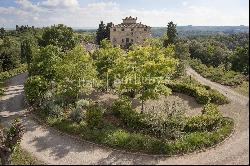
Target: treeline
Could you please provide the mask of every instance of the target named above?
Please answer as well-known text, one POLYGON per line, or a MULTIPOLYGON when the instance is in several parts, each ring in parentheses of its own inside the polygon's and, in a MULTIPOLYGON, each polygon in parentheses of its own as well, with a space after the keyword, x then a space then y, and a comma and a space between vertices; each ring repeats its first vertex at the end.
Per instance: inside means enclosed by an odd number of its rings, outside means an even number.
POLYGON ((17 68, 23 64, 30 63, 32 56, 32 51, 41 46, 45 46, 45 45, 49 44, 53 45, 57 43, 61 43, 60 47, 64 49, 68 49, 74 47, 78 43, 83 42, 87 42, 91 41, 95 42, 95 35, 92 33, 82 33, 78 32, 78 33, 74 32, 71 27, 67 27, 61 24, 57 25, 54 25, 50 27, 37 28, 33 26, 23 25, 16 25, 16 30, 5 30, 4 28, 0 28, 0 72, 2 72, 17 68), (59 29, 63 32, 60 32, 56 29, 59 29))
POLYGON ((236 33, 238 34, 218 35, 214 36, 198 37, 193 38, 190 40, 188 40, 189 46, 190 57, 194 59, 199 59, 204 64, 208 66, 217 67, 221 65, 224 65, 225 69, 228 70, 233 70, 241 73, 247 75, 249 74, 249 44, 248 46, 249 38, 249 33, 236 33))

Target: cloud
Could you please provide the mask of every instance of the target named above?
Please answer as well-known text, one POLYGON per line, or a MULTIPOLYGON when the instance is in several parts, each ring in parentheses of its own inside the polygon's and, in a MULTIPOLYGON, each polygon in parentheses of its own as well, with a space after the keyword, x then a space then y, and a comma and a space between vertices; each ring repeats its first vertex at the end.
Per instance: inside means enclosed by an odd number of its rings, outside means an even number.
POLYGON ((129 16, 138 17, 138 22, 142 22, 144 24, 152 26, 166 26, 169 21, 173 21, 179 25, 190 25, 188 24, 197 25, 238 25, 242 24, 249 25, 248 16, 248 9, 236 9, 231 11, 226 8, 222 8, 211 6, 200 5, 183 1, 180 8, 173 10, 166 9, 165 7, 161 9, 130 8, 122 6, 118 3, 120 1, 106 1, 91 3, 80 5, 80 1, 74 0, 46 0, 36 3, 30 0, 16 0, 17 4, 21 7, 0 7, 0 17, 1 23, 9 27, 13 27, 17 24, 27 24, 37 26, 45 26, 62 23, 74 27, 97 27, 100 21, 108 22, 112 22, 116 24, 120 23, 124 17, 129 16))
POLYGON ((21 7, 25 10, 30 10, 34 12, 40 11, 39 7, 37 5, 33 5, 29 0, 17 0, 16 3, 21 5, 21 7))
POLYGON ((45 0, 47 1, 42 1, 42 2, 38 4, 40 6, 50 8, 74 8, 79 7, 79 4, 77 0, 45 0))

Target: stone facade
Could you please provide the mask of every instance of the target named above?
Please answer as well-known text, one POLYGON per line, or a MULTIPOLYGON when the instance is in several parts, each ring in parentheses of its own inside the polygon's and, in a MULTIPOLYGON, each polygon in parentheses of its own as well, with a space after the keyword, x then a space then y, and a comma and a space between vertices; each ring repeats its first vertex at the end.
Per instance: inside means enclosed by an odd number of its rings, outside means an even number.
POLYGON ((137 16, 136 18, 132 18, 131 16, 124 19, 123 18, 123 23, 116 25, 112 25, 112 27, 110 29, 110 39, 113 45, 120 45, 121 47, 125 47, 130 45, 134 43, 137 44, 142 44, 146 39, 151 37, 151 27, 136 22, 137 20, 137 16))

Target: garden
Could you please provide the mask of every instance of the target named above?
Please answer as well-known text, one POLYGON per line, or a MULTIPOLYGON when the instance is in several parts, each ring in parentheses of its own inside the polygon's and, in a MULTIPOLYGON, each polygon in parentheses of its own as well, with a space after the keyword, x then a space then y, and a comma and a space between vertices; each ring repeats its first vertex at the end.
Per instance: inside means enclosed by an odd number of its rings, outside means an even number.
POLYGON ((102 40, 100 47, 92 53, 88 52, 84 47, 75 43, 70 36, 71 30, 63 26, 53 26, 44 30, 39 49, 34 52, 28 69, 29 75, 24 87, 26 99, 36 116, 45 123, 62 131, 92 142, 116 149, 153 154, 175 155, 187 153, 211 147, 224 140, 232 132, 234 125, 232 120, 223 116, 217 106, 231 102, 225 96, 207 86, 202 85, 189 76, 177 74, 180 61, 176 56, 174 44, 163 47, 149 42, 144 46, 133 45, 126 51, 112 45, 108 40, 102 40), (49 34, 58 28, 59 35, 51 40, 49 34), (197 108, 195 113, 193 107, 197 108), (186 98, 192 102, 187 102, 186 98), (59 34, 66 33, 67 35, 59 34))

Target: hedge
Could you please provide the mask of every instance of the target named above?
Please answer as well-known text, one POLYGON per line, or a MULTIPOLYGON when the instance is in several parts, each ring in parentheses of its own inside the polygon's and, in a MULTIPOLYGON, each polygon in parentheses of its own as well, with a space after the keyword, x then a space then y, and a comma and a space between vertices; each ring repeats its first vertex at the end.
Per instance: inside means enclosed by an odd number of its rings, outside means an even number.
POLYGON ((171 82, 173 83, 168 83, 167 86, 172 89, 173 92, 183 93, 184 94, 194 97, 199 104, 206 104, 209 102, 220 105, 229 103, 229 101, 225 96, 221 94, 217 91, 209 88, 206 86, 199 86, 192 84, 183 83, 177 82, 171 82))
POLYGON ((8 71, 2 72, 0 74, 0 80, 4 80, 14 76, 16 75, 27 71, 27 65, 22 65, 19 67, 8 71))
POLYGON ((216 68, 211 66, 209 67, 204 64, 199 60, 195 59, 189 61, 190 66, 200 74, 204 77, 209 79, 212 81, 219 83, 223 85, 232 86, 236 86, 242 84, 245 79, 246 79, 244 75, 238 72, 232 71, 233 70, 226 71, 228 70, 223 69, 223 67, 216 67, 216 68))

